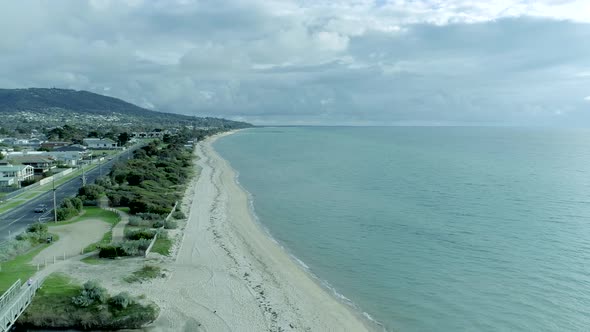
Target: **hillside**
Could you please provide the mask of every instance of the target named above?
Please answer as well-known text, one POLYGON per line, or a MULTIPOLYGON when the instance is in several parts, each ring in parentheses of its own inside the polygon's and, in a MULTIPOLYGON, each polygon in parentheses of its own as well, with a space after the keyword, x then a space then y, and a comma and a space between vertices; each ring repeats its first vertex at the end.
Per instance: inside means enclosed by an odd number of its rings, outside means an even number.
POLYGON ((14 129, 20 124, 26 123, 28 127, 59 125, 68 124, 78 126, 85 126, 102 127, 115 126, 128 127, 134 129, 148 129, 156 127, 188 126, 199 127, 214 127, 231 129, 251 126, 246 123, 214 118, 203 118, 177 114, 152 111, 116 98, 101 95, 86 91, 80 91, 65 89, 29 88, 27 89, 0 89, 0 116, 7 121, 3 121, 1 126, 14 129))

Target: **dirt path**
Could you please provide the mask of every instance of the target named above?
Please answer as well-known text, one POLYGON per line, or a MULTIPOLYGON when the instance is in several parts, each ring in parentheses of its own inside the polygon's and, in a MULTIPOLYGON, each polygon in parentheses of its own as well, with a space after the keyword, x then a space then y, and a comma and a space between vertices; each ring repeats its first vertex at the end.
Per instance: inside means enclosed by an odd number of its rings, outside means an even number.
POLYGON ((124 232, 125 228, 129 222, 129 215, 126 213, 116 209, 108 208, 106 209, 115 212, 119 215, 121 219, 120 222, 115 225, 112 230, 112 239, 111 243, 123 242, 124 238, 124 232))
POLYGON ((80 254, 81 250, 91 244, 100 241, 103 237, 104 233, 108 232, 110 228, 110 224, 97 219, 89 219, 67 225, 55 226, 50 226, 48 231, 59 236, 59 240, 39 253, 32 261, 33 264, 44 264, 45 260, 52 261, 54 256, 63 257, 63 255, 70 256, 80 254))

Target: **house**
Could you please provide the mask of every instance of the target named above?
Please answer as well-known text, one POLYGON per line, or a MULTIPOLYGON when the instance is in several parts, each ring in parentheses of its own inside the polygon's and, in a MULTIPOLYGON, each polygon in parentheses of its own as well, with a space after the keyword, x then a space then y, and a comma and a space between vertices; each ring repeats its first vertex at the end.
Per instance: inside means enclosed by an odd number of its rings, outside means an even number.
POLYGON ((70 145, 70 143, 68 142, 43 142, 45 143, 41 143, 40 146, 41 148, 49 150, 53 150, 53 149, 70 145))
POLYGON ((81 160, 85 157, 91 154, 86 149, 86 147, 75 147, 71 148, 67 147, 62 147, 52 151, 22 151, 12 152, 8 153, 7 159, 13 160, 17 160, 16 163, 21 163, 15 158, 34 157, 38 157, 50 159, 54 162, 58 164, 63 164, 69 166, 74 166, 78 165, 81 160))
POLYGON ((52 169, 56 167, 54 160, 43 156, 28 155, 16 156, 9 154, 7 159, 12 163, 15 164, 30 165, 34 170, 34 174, 40 175, 47 172, 52 169))
POLYGON ((62 152, 87 152, 88 148, 85 146, 78 144, 72 144, 74 145, 63 146, 55 148, 51 151, 62 152))
POLYGON ((83 143, 90 149, 110 149, 117 148, 117 143, 111 139, 107 138, 102 139, 96 138, 85 138, 84 140, 83 138, 83 143))
POLYGON ((20 187, 22 182, 26 180, 32 179, 34 175, 34 167, 27 165, 7 165, 3 166, 0 166, 0 187, 4 187, 15 186, 20 187))

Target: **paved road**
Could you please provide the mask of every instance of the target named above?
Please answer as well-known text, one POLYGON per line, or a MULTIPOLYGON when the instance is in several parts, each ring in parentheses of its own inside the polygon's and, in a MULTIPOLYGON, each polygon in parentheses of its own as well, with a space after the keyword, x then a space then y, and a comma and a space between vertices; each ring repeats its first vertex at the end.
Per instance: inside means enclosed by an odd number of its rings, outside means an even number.
MULTIPOLYGON (((40 221, 49 221, 53 220, 53 192, 49 191, 25 203, 20 206, 0 215, 0 241, 3 241, 22 232, 31 224, 40 221), (43 203, 50 209, 44 213, 35 213, 34 209, 43 203)), ((135 149, 140 148, 136 146, 127 150, 126 152, 110 161, 106 160, 102 162, 102 165, 92 170, 86 172, 86 178, 87 184, 92 183, 101 175, 107 175, 115 161, 119 159, 127 159, 135 149)), ((75 196, 82 185, 82 175, 79 175, 56 188, 57 205, 65 198, 75 196)))

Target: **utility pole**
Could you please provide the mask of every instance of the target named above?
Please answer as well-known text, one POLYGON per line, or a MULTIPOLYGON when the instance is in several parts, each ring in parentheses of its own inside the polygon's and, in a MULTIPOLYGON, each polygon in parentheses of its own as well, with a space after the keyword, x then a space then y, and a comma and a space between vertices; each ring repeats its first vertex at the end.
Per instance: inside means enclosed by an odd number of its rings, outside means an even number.
POLYGON ((81 165, 82 169, 82 185, 85 186, 86 186, 86 178, 85 173, 84 164, 81 165))
POLYGON ((57 211, 56 194, 55 182, 55 178, 54 175, 52 179, 53 195, 53 202, 54 218, 54 222, 57 222, 57 211))

